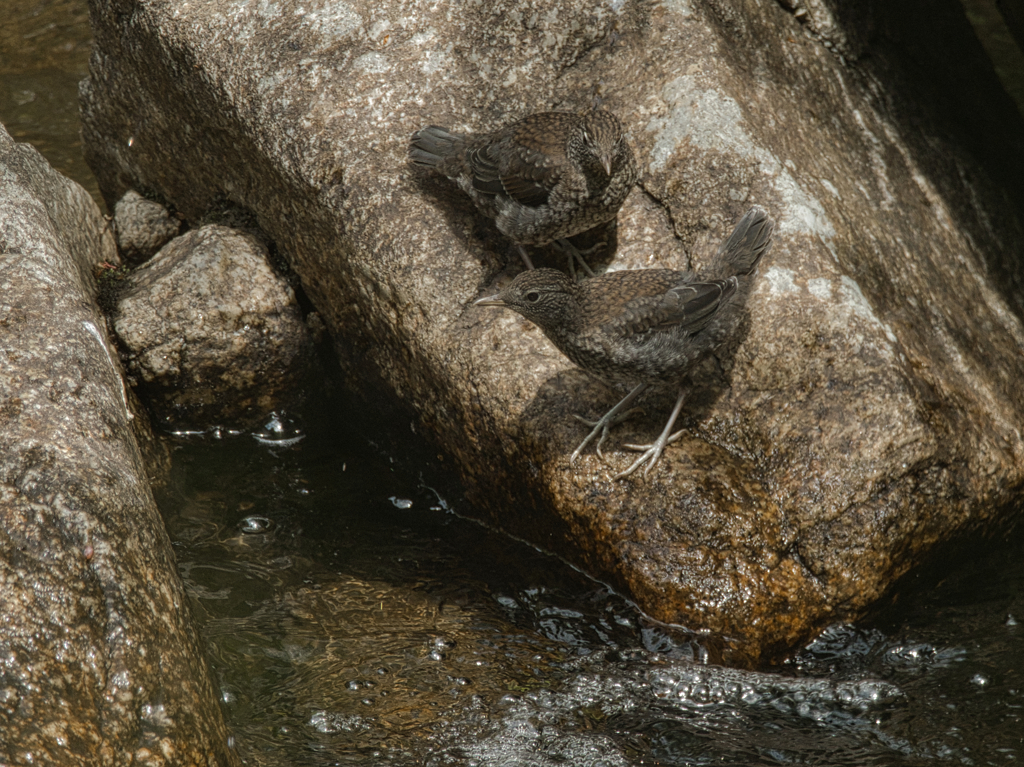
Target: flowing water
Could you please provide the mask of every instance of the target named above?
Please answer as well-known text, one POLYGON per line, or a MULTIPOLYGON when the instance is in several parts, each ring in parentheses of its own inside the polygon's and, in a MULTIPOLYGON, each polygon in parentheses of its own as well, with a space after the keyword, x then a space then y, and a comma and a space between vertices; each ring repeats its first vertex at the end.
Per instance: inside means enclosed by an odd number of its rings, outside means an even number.
MULTIPOLYGON (((340 394, 312 396, 303 414, 267 414, 267 428, 244 434, 220 430, 165 436, 174 449, 173 475, 158 495, 239 752, 252 765, 778 765, 982 765, 1012 763, 1024 757, 1024 597, 1024 534, 960 545, 904 583, 897 598, 861 626, 835 625, 787 664, 751 673, 708 665, 700 637, 650 622, 626 601, 558 560, 468 521, 456 487, 429 463, 364 438, 362 423, 340 394)), ((0 118, 15 137, 35 143, 54 165, 96 193, 76 143, 75 84, 85 74, 89 36, 83 1, 0 0, 0 118)))
POLYGON ((211 651, 240 752, 253 765, 599 765, 798 764, 831 765, 1003 764, 1024 756, 1024 624, 1024 536, 965 545, 954 568, 921 571, 870 624, 834 626, 790 662, 754 673, 707 665, 699 638, 652 623, 623 599, 556 559, 463 519, 438 487, 443 480, 401 467, 345 427, 356 419, 341 403, 327 399, 312 405, 307 429, 280 415, 271 435, 304 438, 283 448, 262 435, 213 433, 175 438, 174 478, 160 500, 211 651))

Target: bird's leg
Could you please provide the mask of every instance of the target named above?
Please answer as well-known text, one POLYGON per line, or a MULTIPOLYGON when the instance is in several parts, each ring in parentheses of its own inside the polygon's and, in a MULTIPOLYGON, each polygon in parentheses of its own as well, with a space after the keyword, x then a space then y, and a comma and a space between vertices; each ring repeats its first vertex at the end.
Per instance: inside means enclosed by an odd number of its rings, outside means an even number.
POLYGON ((574 416, 579 420, 587 425, 592 426, 592 430, 576 449, 570 457, 570 466, 574 463, 587 445, 592 441, 597 434, 601 432, 601 437, 598 443, 598 453, 600 457, 600 447, 608 433, 609 428, 617 423, 625 417, 620 415, 639 395, 647 387, 647 383, 641 383, 634 388, 610 410, 597 421, 589 421, 578 416, 574 416))
POLYGON ((662 432, 654 443, 647 445, 637 445, 627 444, 623 446, 628 449, 644 451, 642 455, 624 471, 615 475, 614 479, 618 480, 630 475, 645 462, 649 462, 644 471, 645 478, 660 458, 666 445, 677 440, 683 434, 682 430, 673 434, 671 430, 681 411, 688 390, 684 388, 680 393, 670 416, 662 432))
POLYGON ((588 277, 592 277, 596 274, 589 266, 585 260, 583 254, 567 239, 563 238, 556 241, 556 244, 567 254, 569 270, 570 274, 575 278, 575 261, 579 264, 588 277))
MULTIPOLYGON (((638 407, 633 407, 616 414, 605 422, 601 431, 601 435, 595 446, 595 451, 601 460, 606 460, 601 448, 611 428, 629 419, 637 412, 643 410, 638 407)), ((590 427, 597 427, 601 420, 594 420, 586 419, 574 413, 573 417, 578 421, 590 427)))
POLYGON ((517 243, 518 250, 525 265, 528 270, 534 270, 535 268, 532 262, 523 245, 517 243))

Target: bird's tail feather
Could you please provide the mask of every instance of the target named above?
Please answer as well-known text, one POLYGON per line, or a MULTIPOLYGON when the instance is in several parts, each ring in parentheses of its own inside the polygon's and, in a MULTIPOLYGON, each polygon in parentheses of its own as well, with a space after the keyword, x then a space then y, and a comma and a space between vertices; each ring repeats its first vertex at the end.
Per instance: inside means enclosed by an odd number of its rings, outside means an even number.
POLYGON ((723 243, 718 252, 718 259, 722 276, 745 275, 752 273, 765 253, 769 250, 775 222, 763 208, 756 206, 748 211, 736 226, 728 239, 723 243))
POLYGON ((462 134, 453 133, 438 126, 429 126, 414 133, 411 140, 409 151, 409 157, 413 163, 428 167, 436 167, 447 157, 453 154, 465 138, 462 134))

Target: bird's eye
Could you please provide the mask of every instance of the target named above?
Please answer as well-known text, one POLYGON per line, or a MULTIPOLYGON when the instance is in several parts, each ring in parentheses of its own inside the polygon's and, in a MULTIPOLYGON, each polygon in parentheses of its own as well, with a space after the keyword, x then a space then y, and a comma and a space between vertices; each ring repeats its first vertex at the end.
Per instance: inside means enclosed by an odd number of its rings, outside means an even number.
POLYGON ((531 290, 525 294, 524 299, 529 303, 537 303, 540 299, 540 293, 535 290, 531 290))

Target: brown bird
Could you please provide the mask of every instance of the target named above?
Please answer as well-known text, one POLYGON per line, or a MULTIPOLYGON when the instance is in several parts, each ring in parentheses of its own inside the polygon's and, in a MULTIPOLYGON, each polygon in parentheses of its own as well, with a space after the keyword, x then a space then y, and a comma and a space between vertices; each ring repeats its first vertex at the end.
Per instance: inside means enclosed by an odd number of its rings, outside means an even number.
POLYGON ((508 307, 535 323, 568 358, 585 371, 610 384, 628 384, 634 388, 598 421, 579 420, 594 428, 571 455, 570 464, 599 433, 598 454, 610 427, 629 415, 627 409, 648 386, 679 386, 679 395, 664 429, 652 445, 625 445, 644 454, 614 479, 625 478, 646 462, 645 477, 657 463, 666 446, 683 432, 671 433, 688 391, 687 375, 697 362, 734 336, 742 322, 756 267, 769 248, 775 224, 765 210, 755 206, 742 218, 703 274, 665 269, 626 270, 609 273, 578 283, 555 269, 540 269, 522 273, 498 294, 478 300, 475 305, 508 307))
POLYGON ((458 134, 434 125, 421 129, 412 136, 409 152, 412 163, 432 168, 458 184, 484 215, 494 219, 499 230, 515 242, 527 268, 534 269, 524 245, 541 246, 555 241, 569 256, 570 272, 574 272, 574 257, 588 274, 593 274, 578 250, 565 239, 613 220, 639 176, 636 162, 618 119, 607 111, 595 110, 583 113, 547 112, 533 114, 490 133, 458 134))

